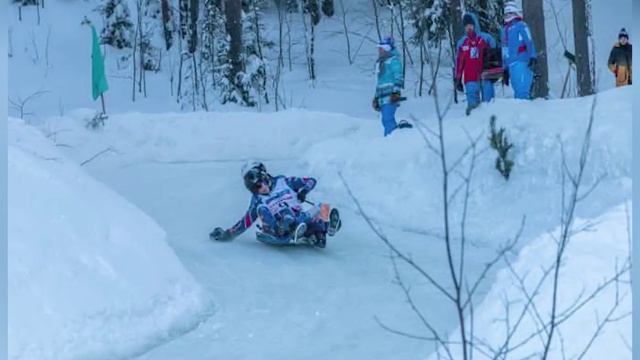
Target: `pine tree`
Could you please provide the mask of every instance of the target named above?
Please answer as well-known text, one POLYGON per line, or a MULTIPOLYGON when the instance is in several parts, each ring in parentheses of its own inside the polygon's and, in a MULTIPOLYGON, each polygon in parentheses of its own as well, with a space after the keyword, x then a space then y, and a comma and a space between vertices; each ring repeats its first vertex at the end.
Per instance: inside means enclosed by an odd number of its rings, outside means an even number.
POLYGON ((493 36, 499 42, 502 26, 503 28, 504 6, 504 0, 476 0, 467 4, 467 9, 476 13, 479 17, 480 24, 482 31, 486 32, 493 36))
POLYGON ((100 13, 104 16, 105 25, 101 33, 101 42, 103 43, 119 49, 132 48, 132 40, 134 37, 134 24, 132 23, 129 8, 126 0, 106 0, 105 4, 99 9, 100 13))
POLYGON ((267 63, 264 56, 264 49, 273 47, 273 43, 266 41, 263 37, 265 31, 261 16, 261 6, 265 2, 258 0, 248 0, 248 8, 243 20, 244 27, 243 34, 244 37, 243 42, 244 47, 243 56, 244 70, 242 73, 240 83, 241 83, 245 93, 249 98, 244 99, 245 104, 252 106, 256 104, 257 99, 263 98, 265 103, 269 103, 269 98, 266 90, 267 86, 267 63))
POLYGON ((291 13, 300 11, 300 7, 299 0, 285 0, 284 4, 285 10, 291 13))
POLYGON ((327 17, 331 17, 335 14, 334 0, 322 0, 322 4, 321 6, 323 14, 327 16, 327 17))
POLYGON ((173 46, 175 33, 175 23, 173 11, 170 0, 161 0, 161 11, 162 17, 163 35, 165 43, 165 49, 168 50, 173 46))
POLYGON ((506 135, 506 129, 502 126, 498 131, 496 128, 496 117, 494 114, 490 119, 490 135, 488 139, 491 147, 497 152, 497 156, 495 164, 496 169, 507 181, 514 166, 514 161, 510 157, 509 151, 515 146, 508 139, 506 135))
POLYGON ((318 3, 318 0, 303 0, 304 2, 304 11, 310 15, 312 26, 317 26, 319 23, 321 19, 321 14, 320 7, 318 3))
POLYGON ((161 4, 156 0, 146 0, 142 3, 141 28, 139 33, 140 49, 143 62, 143 69, 149 71, 159 71, 161 66, 160 61, 160 54, 159 47, 157 44, 159 41, 158 36, 160 33, 159 29, 162 22, 162 15, 161 4))
POLYGON ((425 1, 413 0, 409 2, 408 10, 409 12, 409 18, 415 30, 411 40, 414 44, 420 44, 429 39, 429 46, 435 46, 446 37, 447 24, 448 20, 446 16, 446 4, 444 0, 429 0, 425 1))

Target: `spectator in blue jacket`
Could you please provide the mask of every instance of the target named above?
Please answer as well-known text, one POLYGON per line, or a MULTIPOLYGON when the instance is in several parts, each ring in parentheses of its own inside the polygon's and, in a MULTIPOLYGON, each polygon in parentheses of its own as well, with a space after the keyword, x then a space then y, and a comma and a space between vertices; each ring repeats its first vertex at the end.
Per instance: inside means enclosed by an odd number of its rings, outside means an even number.
POLYGON ((395 114, 401 100, 401 92, 404 85, 403 74, 403 68, 398 51, 395 47, 393 38, 387 37, 378 44, 378 48, 379 56, 376 65, 377 82, 375 94, 372 103, 374 110, 381 112, 381 118, 384 129, 384 137, 390 134, 397 128, 412 127, 406 121, 396 122, 395 114))
POLYGON ((514 97, 518 99, 531 99, 531 93, 530 95, 533 79, 533 69, 536 65, 537 59, 535 46, 532 40, 529 28, 522 18, 522 12, 519 6, 513 1, 509 1, 505 3, 504 12, 504 26, 502 32, 502 49, 503 65, 505 69, 505 79, 508 79, 514 91, 514 97))

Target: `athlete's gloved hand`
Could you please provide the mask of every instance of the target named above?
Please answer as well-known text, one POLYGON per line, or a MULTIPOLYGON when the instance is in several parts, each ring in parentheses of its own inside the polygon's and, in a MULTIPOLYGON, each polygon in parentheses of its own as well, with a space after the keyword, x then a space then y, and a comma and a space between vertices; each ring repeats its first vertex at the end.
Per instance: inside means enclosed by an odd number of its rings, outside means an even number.
POLYGON ((210 234, 210 239, 218 241, 227 241, 232 239, 232 236, 229 230, 225 230, 219 227, 216 227, 210 234))
POLYGON ((528 65, 529 68, 533 70, 536 67, 537 63, 537 58, 530 58, 528 65))
POLYGON ((305 202, 306 200, 306 196, 308 192, 306 189, 302 189, 297 193, 297 197, 300 202, 305 202))
POLYGON ((375 111, 379 111, 380 109, 379 104, 377 98, 374 98, 372 101, 372 107, 375 111))
POLYGON ((399 102, 401 98, 401 97, 400 93, 392 93, 390 96, 390 101, 393 103, 399 102))

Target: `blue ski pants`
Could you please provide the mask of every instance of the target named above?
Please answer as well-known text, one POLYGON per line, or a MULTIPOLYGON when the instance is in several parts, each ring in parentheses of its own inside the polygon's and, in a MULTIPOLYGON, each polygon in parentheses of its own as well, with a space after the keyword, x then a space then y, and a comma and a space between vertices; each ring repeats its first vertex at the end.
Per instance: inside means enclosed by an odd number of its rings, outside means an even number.
POLYGON ((384 130, 384 135, 385 137, 392 133, 397 127, 397 124, 395 119, 395 115, 398 105, 399 104, 393 103, 389 103, 381 106, 381 119, 384 130))
POLYGON ((525 99, 529 100, 531 97, 530 93, 533 79, 533 73, 529 67, 527 63, 520 61, 516 61, 509 66, 510 82, 512 87, 514 91, 514 97, 517 99, 525 99))
POLYGON ((495 91, 494 84, 492 81, 486 80, 482 80, 482 101, 485 102, 489 102, 493 99, 495 95, 495 91))
POLYGON ((480 101, 480 86, 479 82, 475 81, 472 81, 465 83, 465 92, 467 100, 467 107, 475 107, 479 105, 480 101))

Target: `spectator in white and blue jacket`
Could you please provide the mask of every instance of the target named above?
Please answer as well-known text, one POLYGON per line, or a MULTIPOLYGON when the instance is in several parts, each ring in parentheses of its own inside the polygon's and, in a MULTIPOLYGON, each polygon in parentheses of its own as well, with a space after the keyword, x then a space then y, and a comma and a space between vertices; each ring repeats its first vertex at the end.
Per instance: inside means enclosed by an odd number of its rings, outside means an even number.
POLYGON ((387 37, 378 44, 379 57, 376 63, 377 84, 375 94, 372 103, 374 110, 381 112, 381 118, 385 137, 395 130, 398 126, 395 119, 395 114, 401 98, 401 92, 404 85, 403 74, 403 68, 399 54, 395 47, 393 38, 387 37))
POLYGON ((529 28, 522 18, 522 12, 519 6, 513 1, 509 1, 505 4, 504 11, 504 26, 502 32, 502 49, 503 65, 505 69, 505 78, 508 78, 511 85, 514 91, 514 97, 520 99, 531 99, 531 90, 534 74, 533 70, 537 61, 536 51, 529 28))

